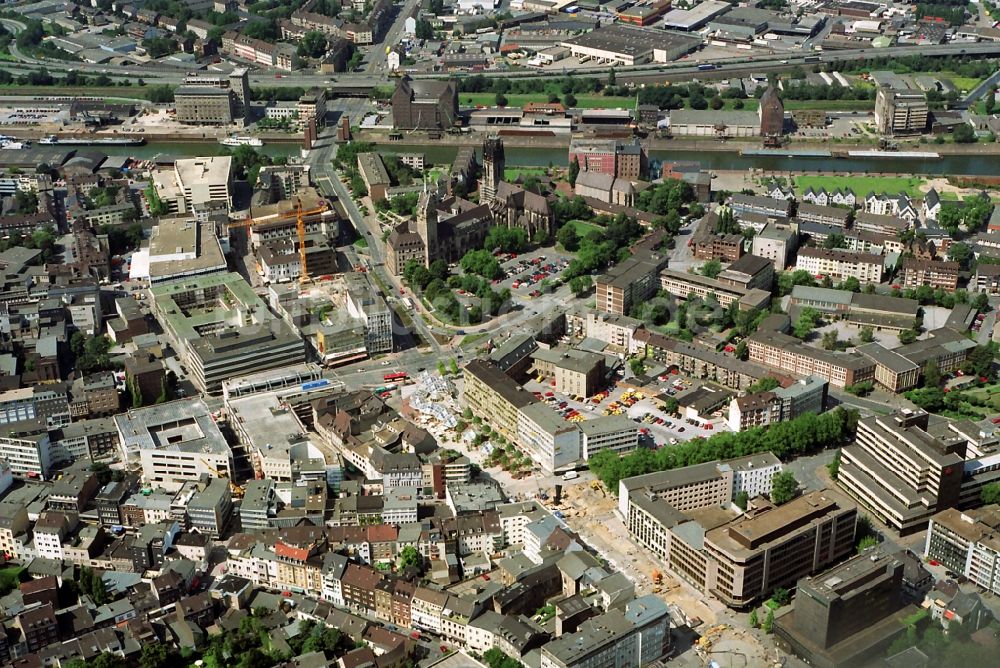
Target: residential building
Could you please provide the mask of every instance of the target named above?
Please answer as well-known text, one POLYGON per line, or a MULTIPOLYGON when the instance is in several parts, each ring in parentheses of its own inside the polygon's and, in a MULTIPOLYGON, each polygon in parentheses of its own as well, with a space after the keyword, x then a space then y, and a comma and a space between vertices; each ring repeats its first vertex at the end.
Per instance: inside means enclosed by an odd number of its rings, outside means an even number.
POLYGON ((882 279, 884 260, 880 256, 864 253, 858 253, 837 249, 811 248, 802 248, 798 253, 795 268, 804 270, 815 276, 829 276, 834 279, 845 279, 851 277, 858 279, 862 283, 879 283, 882 279))
POLYGON ((737 219, 746 214, 754 214, 779 219, 788 219, 793 209, 793 202, 786 200, 777 200, 764 196, 735 194, 730 197, 729 203, 737 219))
POLYGON ((643 303, 657 292, 658 286, 658 272, 666 266, 666 258, 653 257, 647 258, 631 257, 617 265, 596 280, 596 308, 601 311, 619 315, 629 315, 635 305, 643 303))
POLYGON ((969 284, 969 289, 978 292, 983 292, 991 295, 1000 294, 1000 265, 981 262, 977 264, 976 269, 969 284))
POLYGON ((877 200, 878 204, 877 210, 881 210, 892 211, 892 213, 881 213, 866 211, 856 213, 852 228, 856 231, 868 232, 892 236, 897 236, 909 229, 911 221, 899 215, 893 208, 899 200, 895 198, 887 198, 883 200, 877 200))
MULTIPOLYGON (((803 202, 799 203, 796 212, 796 217, 801 221, 811 222, 836 228, 842 232, 850 223, 852 216, 852 210, 838 206, 828 206, 824 204, 810 202, 804 195, 803 202)), ((822 195, 826 196, 825 190, 822 195)))
POLYGON ((934 515, 929 522, 923 554, 925 558, 939 562, 946 568, 970 579, 977 587, 995 593, 1000 592, 1000 515, 1000 506, 993 504, 977 509, 962 511, 955 509, 945 509, 934 515))
MULTIPOLYGON (((686 299, 691 293, 702 299, 706 299, 709 295, 713 295, 720 306, 727 308, 732 302, 737 302, 741 310, 753 308, 765 308, 770 302, 770 291, 756 288, 747 289, 732 283, 724 283, 721 278, 714 279, 692 273, 683 272, 668 268, 659 272, 660 288, 681 299, 686 299)), ((765 260, 766 265, 772 266, 765 260)))
POLYGON ((607 358, 602 354, 568 348, 539 348, 531 354, 533 362, 530 372, 535 377, 552 380, 554 389, 561 393, 582 398, 594 396, 603 385, 605 380, 607 358))
POLYGON ((373 202, 377 202, 386 198, 386 191, 391 186, 391 182, 381 157, 378 153, 371 152, 358 154, 357 159, 358 170, 367 191, 373 202))
POLYGON ((518 430, 518 411, 522 408, 538 401, 532 394, 524 390, 514 380, 502 373, 496 366, 478 359, 469 362, 464 369, 465 386, 462 398, 465 404, 478 416, 509 438, 516 438, 518 430))

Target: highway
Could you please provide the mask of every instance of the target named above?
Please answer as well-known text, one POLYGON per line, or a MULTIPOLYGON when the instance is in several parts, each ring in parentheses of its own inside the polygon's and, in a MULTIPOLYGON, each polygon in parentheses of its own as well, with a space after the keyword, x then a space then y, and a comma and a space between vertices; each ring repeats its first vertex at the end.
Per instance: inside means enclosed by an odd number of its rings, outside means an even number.
MULTIPOLYGON (((793 67, 818 64, 805 59, 821 58, 820 62, 841 62, 873 58, 915 55, 932 56, 1000 56, 1000 42, 994 43, 958 43, 930 46, 897 46, 877 50, 855 49, 811 53, 806 51, 753 57, 752 61, 742 57, 715 61, 717 68, 709 71, 698 70, 698 60, 692 58, 665 64, 649 63, 641 65, 615 68, 619 83, 633 82, 637 84, 662 82, 666 76, 673 81, 722 78, 756 72, 782 71, 793 67)), ((256 69, 250 76, 251 85, 267 87, 325 87, 333 90, 393 84, 384 71, 378 72, 379 64, 385 60, 384 45, 400 37, 405 14, 405 9, 390 28, 387 40, 373 48, 368 66, 372 71, 331 75, 300 73, 275 79, 276 72, 256 69)), ((33 59, 19 53, 12 47, 12 55, 25 62, 4 64, 8 71, 19 74, 44 67, 54 74, 64 74, 71 71, 122 77, 141 78, 149 84, 177 85, 188 75, 187 69, 156 64, 112 69, 98 64, 33 59)), ((545 70, 529 69, 486 73, 491 78, 559 77, 560 73, 545 70)), ((573 76, 602 76, 609 69, 574 69, 573 76)), ((413 78, 438 79, 445 75, 437 73, 414 73, 413 78)), ((8 19, 1 19, 12 31, 18 28, 8 19)), ((470 76, 466 73, 452 73, 457 78, 470 76)))

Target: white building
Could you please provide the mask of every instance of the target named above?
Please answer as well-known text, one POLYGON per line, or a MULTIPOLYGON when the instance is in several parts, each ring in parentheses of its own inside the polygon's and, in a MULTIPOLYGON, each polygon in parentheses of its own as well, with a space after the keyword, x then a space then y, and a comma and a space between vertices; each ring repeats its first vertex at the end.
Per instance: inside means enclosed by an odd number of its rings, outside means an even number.
POLYGON ((536 463, 548 473, 574 466, 580 459, 581 434, 575 423, 566 421, 544 402, 536 402, 518 409, 517 441, 528 453, 536 463))
POLYGON ((623 415, 609 415, 578 423, 582 436, 582 452, 584 460, 589 460, 595 453, 605 449, 609 449, 619 454, 630 452, 638 447, 639 435, 639 428, 637 423, 623 415))

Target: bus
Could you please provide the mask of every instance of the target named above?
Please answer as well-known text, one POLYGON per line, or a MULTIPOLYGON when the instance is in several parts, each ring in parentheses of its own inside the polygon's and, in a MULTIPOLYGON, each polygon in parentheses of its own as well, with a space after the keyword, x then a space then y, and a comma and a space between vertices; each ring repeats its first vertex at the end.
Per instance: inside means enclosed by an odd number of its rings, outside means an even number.
POLYGON ((388 373, 383 376, 384 381, 388 382, 405 381, 408 377, 407 373, 403 372, 395 372, 393 373, 388 373))

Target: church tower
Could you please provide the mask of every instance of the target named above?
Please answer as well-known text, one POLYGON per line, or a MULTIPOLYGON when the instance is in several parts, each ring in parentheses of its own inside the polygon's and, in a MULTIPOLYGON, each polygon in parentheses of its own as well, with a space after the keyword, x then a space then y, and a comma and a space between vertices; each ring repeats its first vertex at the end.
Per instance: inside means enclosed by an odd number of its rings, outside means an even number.
POLYGON ((493 200, 496 194, 499 183, 504 179, 505 161, 504 149, 502 139, 497 135, 486 139, 483 144, 483 166, 479 189, 481 203, 487 204, 493 200))
POLYGON ((429 189, 425 180, 425 185, 418 202, 416 218, 416 232, 424 243, 424 266, 428 267, 436 258, 438 250, 438 239, 437 234, 438 230, 437 209, 438 198, 436 190, 429 189))

